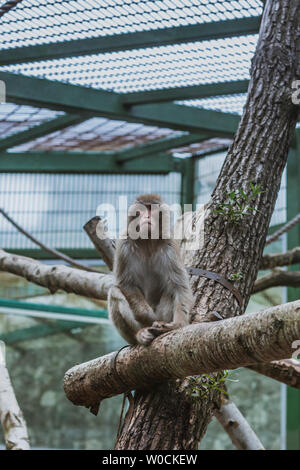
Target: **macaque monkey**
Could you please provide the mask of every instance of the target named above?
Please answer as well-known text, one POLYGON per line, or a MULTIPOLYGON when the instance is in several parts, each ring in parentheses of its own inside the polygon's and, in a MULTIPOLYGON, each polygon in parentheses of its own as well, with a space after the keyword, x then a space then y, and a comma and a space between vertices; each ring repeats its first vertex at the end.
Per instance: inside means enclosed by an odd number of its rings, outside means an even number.
POLYGON ((152 194, 140 195, 129 209, 126 234, 117 241, 114 263, 114 273, 117 285, 111 288, 108 297, 109 317, 123 338, 130 344, 138 344, 149 345, 157 335, 182 327, 188 324, 190 310, 193 303, 193 296, 190 288, 188 275, 180 255, 179 244, 172 237, 170 233, 170 212, 169 208, 158 195, 152 194))

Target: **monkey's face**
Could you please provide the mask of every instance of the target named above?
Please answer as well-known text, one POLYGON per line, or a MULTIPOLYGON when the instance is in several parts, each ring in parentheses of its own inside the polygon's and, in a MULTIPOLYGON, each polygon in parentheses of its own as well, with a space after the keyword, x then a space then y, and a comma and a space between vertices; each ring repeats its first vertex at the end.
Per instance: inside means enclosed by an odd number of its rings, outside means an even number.
POLYGON ((128 237, 134 240, 141 239, 148 239, 155 240, 159 239, 170 238, 170 220, 169 209, 166 204, 159 204, 141 203, 137 202, 130 207, 128 215, 128 237))

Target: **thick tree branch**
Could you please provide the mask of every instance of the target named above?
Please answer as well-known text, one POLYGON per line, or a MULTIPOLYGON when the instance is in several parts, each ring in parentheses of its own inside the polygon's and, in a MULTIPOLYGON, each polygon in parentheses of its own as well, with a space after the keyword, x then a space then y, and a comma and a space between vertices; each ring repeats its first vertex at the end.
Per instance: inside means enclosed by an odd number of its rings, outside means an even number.
POLYGON ((4 433, 6 449, 9 450, 30 450, 29 442, 26 424, 21 410, 16 399, 5 362, 5 346, 3 341, 0 341, 0 421, 2 425, 4 433))
POLYGON ((107 298, 108 289, 113 285, 113 276, 109 274, 92 273, 60 265, 52 266, 47 265, 30 258, 10 254, 0 249, 0 271, 6 271, 16 275, 21 276, 31 282, 49 289, 53 293, 60 289, 66 292, 103 300, 107 298))
POLYGON ((223 402, 220 408, 216 408, 214 414, 229 436, 236 448, 240 450, 265 450, 262 444, 252 429, 247 421, 241 413, 234 403, 227 399, 223 398, 222 400, 223 402))
POLYGON ((300 338, 300 300, 258 312, 213 323, 204 323, 194 324, 159 337, 148 347, 137 346, 121 350, 114 362, 115 352, 76 366, 65 373, 64 388, 68 398, 75 404, 90 407, 97 405, 101 400, 124 392, 129 390, 153 387, 154 383, 186 377, 190 375, 195 375, 255 364, 280 359, 291 356, 293 352, 292 343, 300 338))
MULTIPOLYGON (((65 266, 58 265, 50 266, 44 264, 34 259, 18 255, 8 253, 0 249, 0 271, 5 271, 23 277, 29 281, 49 289, 53 293, 59 290, 101 300, 106 300, 109 288, 113 285, 114 279, 112 274, 91 273, 65 266)), ((278 286, 283 286, 300 287, 300 272, 290 272, 278 269, 274 269, 272 272, 256 280, 253 289, 253 294, 268 288, 278 286)))
POLYGON ((253 370, 276 380, 292 387, 296 388, 300 390, 300 362, 294 359, 283 359, 285 360, 274 361, 270 363, 262 363, 249 366, 248 367, 253 370))
POLYGON ((299 287, 300 285, 300 272, 293 272, 287 271, 277 268, 273 270, 268 274, 263 276, 255 281, 252 293, 253 294, 272 287, 280 286, 299 287))
POLYGON ((295 247, 295 248, 286 252, 269 254, 265 255, 262 259, 260 265, 260 270, 272 269, 275 267, 284 266, 288 266, 294 264, 300 263, 300 247, 295 247))

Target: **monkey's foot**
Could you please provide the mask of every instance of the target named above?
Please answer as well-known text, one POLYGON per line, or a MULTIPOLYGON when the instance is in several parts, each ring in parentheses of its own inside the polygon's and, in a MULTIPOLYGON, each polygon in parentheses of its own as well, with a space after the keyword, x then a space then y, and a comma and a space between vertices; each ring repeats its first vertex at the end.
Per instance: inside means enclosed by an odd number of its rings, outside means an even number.
POLYGON ((141 344, 145 346, 149 345, 153 341, 156 336, 150 331, 151 329, 151 327, 147 327, 138 331, 137 335, 136 333, 136 338, 139 344, 141 344))

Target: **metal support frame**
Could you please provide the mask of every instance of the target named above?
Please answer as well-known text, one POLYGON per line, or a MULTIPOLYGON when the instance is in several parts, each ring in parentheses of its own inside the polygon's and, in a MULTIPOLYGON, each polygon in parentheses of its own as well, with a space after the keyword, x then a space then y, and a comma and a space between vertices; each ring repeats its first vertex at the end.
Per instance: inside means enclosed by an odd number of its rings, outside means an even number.
POLYGON ((199 85, 171 88, 166 88, 162 90, 156 90, 128 93, 122 95, 122 103, 129 105, 151 103, 157 102, 161 103, 165 101, 170 101, 206 98, 211 96, 234 95, 240 93, 247 93, 249 84, 249 80, 237 80, 233 82, 208 83, 204 85, 199 85))
POLYGON ((51 319, 51 324, 42 324, 30 327, 18 329, 4 334, 0 335, 0 340, 2 340, 7 344, 13 344, 46 336, 88 326, 90 324, 100 324, 109 319, 106 310, 102 309, 97 310, 76 308, 42 304, 3 299, 0 299, 0 314, 17 315, 22 315, 34 318, 51 319))
POLYGON ((46 173, 118 173, 141 174, 165 174, 174 171, 181 171, 182 165, 182 159, 173 157, 170 153, 159 153, 152 156, 140 157, 134 160, 125 161, 120 163, 116 161, 115 154, 102 152, 64 152, 58 151, 44 152, 34 151, 36 152, 12 153, 0 153, 0 172, 23 172, 46 173))
POLYGON ((240 80, 236 81, 212 83, 194 86, 180 87, 168 88, 166 89, 127 93, 121 96, 123 104, 131 105, 138 104, 143 104, 157 102, 162 102, 179 100, 198 99, 216 96, 240 94, 241 93, 246 93, 249 85, 249 80, 240 80))
POLYGON ((183 208, 186 203, 193 206, 194 200, 195 166, 195 158, 189 157, 183 160, 182 185, 181 186, 181 202, 183 208))
POLYGON ((236 131, 240 120, 240 116, 227 113, 171 103, 147 104, 136 105, 129 108, 122 104, 122 95, 117 93, 58 82, 40 78, 31 77, 5 72, 0 72, 0 79, 4 81, 6 85, 7 100, 19 103, 24 103, 40 107, 46 107, 50 109, 57 109, 76 114, 84 112, 92 113, 96 116, 105 116, 109 118, 125 120, 129 122, 136 122, 151 125, 161 126, 198 133, 206 133, 212 137, 232 137, 236 131))

